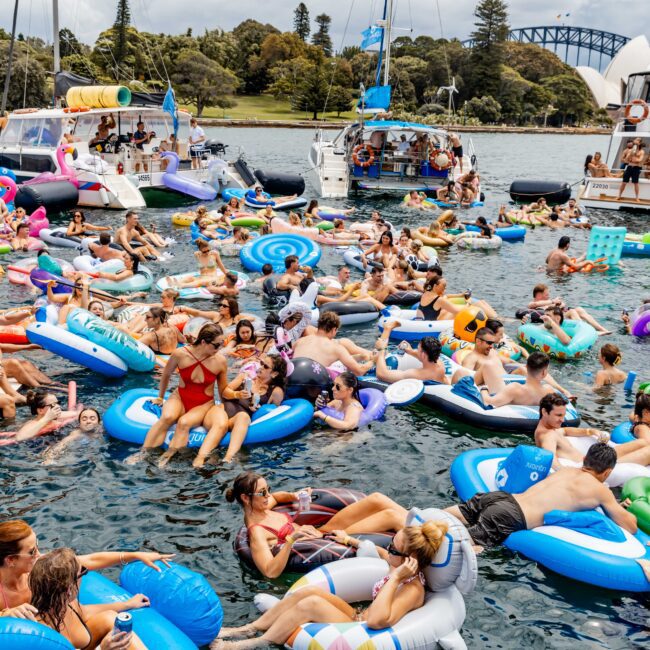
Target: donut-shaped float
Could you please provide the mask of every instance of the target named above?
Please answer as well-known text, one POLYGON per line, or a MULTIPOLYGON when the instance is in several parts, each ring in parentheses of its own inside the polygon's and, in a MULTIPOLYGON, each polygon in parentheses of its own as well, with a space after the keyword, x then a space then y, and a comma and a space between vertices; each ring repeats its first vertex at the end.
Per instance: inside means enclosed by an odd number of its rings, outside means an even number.
POLYGON ((284 260, 288 255, 297 255, 301 266, 316 266, 321 256, 320 246, 315 242, 299 235, 289 234, 272 234, 257 239, 246 244, 240 252, 240 259, 243 265, 247 270, 261 272, 264 264, 268 263, 272 264, 274 271, 280 273, 285 271, 284 260))

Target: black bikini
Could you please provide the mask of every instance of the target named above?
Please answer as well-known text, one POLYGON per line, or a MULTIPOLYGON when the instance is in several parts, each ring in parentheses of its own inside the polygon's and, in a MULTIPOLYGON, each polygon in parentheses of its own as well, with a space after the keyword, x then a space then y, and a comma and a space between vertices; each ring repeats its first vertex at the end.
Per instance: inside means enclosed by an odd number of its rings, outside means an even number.
POLYGON ((75 614, 84 628, 87 632, 89 637, 89 642, 80 650, 88 650, 92 643, 92 635, 88 627, 82 618, 79 612, 76 610, 69 604, 68 606, 75 614))

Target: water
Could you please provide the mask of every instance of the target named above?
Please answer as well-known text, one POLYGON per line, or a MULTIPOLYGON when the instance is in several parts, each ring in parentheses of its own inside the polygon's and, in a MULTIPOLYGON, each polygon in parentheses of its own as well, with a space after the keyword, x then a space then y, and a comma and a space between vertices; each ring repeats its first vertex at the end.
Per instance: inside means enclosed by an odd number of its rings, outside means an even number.
MULTIPOLYGON (((268 581, 240 565, 231 547, 234 535, 242 520, 240 510, 224 501, 223 491, 242 468, 263 471, 274 488, 296 490, 305 485, 351 486, 366 491, 382 490, 406 506, 444 506, 456 501, 447 468, 462 450, 526 442, 525 435, 505 436, 473 429, 420 407, 388 411, 385 421, 373 424, 371 431, 337 435, 316 430, 274 445, 244 450, 232 467, 194 471, 185 457, 176 458, 165 472, 149 466, 128 467, 121 462, 134 449, 102 438, 76 446, 53 466, 41 466, 42 454, 52 438, 0 449, 0 516, 24 517, 37 529, 42 548, 69 545, 81 553, 104 549, 152 549, 177 553, 179 561, 207 576, 223 600, 226 624, 240 624, 255 615, 251 597, 260 590, 284 593, 290 578, 268 581)), ((462 634, 471 648, 570 648, 580 639, 583 647, 630 648, 649 644, 647 596, 620 594, 567 580, 501 548, 481 555, 478 589, 466 599, 467 617, 462 634)), ((504 244, 500 252, 455 251, 439 253, 452 292, 472 288, 474 296, 486 299, 508 317, 529 301, 533 284, 546 282, 571 305, 582 305, 616 333, 608 339, 622 348, 624 369, 638 371, 640 381, 647 378, 650 338, 642 341, 623 335, 618 318, 622 308, 633 309, 650 286, 650 266, 647 259, 625 259, 625 270, 595 275, 576 274, 560 279, 549 278, 537 269, 560 235, 542 228, 528 232, 525 244, 504 244)), ((474 134, 487 205, 468 214, 495 216, 499 204, 508 200, 507 191, 512 178, 521 177, 578 181, 585 154, 606 150, 607 138, 602 136, 474 134)), ((304 171, 311 131, 275 129, 208 129, 208 135, 245 148, 254 166, 290 172, 304 171)), ((594 380, 582 373, 598 369, 595 350, 578 362, 552 365, 557 378, 578 395, 584 422, 609 429, 625 417, 631 405, 620 386, 595 396, 586 384, 594 380)), ((29 352, 27 356, 53 374, 77 380, 80 401, 103 409, 127 388, 156 385, 155 378, 135 374, 120 382, 105 380, 44 352, 29 352)), ((180 272, 194 268, 187 230, 170 226, 170 210, 142 210, 140 219, 179 239, 175 259, 166 272, 180 272)), ((362 216, 375 206, 397 226, 425 224, 426 215, 400 207, 396 200, 359 198, 325 203, 357 207, 362 216)), ((591 211, 592 219, 603 225, 627 224, 633 232, 650 231, 647 216, 591 211)), ((23 290, 5 282, 0 285, 0 301, 8 306, 29 302, 23 290)), ((346 334, 370 347, 376 338, 375 325, 346 329, 346 334)), ((88 220, 102 224, 122 223, 121 214, 95 210, 88 220)), ((570 229, 575 255, 585 250, 589 233, 570 229)), ((324 273, 333 273, 340 259, 328 249, 321 264, 324 273)), ((257 294, 245 293, 241 300, 246 311, 261 311, 257 294)), ((70 252, 58 248, 57 254, 70 259, 70 252)), ((513 335, 516 325, 508 323, 507 330, 513 335)))

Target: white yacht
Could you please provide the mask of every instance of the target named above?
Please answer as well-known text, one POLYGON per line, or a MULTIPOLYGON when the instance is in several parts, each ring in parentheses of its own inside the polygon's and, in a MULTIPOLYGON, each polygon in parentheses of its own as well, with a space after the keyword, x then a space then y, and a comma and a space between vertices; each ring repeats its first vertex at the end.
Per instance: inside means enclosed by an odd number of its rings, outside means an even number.
POLYGON ((647 155, 638 183, 639 195, 637 200, 633 183, 627 184, 620 199, 618 197, 623 179, 623 165, 621 159, 629 141, 644 142, 646 154, 650 154, 650 71, 629 76, 618 120, 611 136, 607 151, 602 154, 610 174, 602 177, 585 176, 578 195, 580 203, 587 207, 615 210, 629 209, 650 211, 650 168, 647 155))
MULTIPOLYGON (((379 192, 395 192, 403 194, 412 190, 433 192, 451 180, 457 180, 461 172, 466 173, 471 169, 477 169, 477 160, 471 138, 465 142, 462 162, 453 153, 449 134, 445 129, 424 124, 392 120, 389 112, 391 89, 389 82, 393 0, 384 0, 383 19, 364 32, 363 49, 379 42, 379 54, 374 87, 362 91, 357 110, 360 114, 360 121, 345 127, 333 139, 322 129, 317 132, 308 155, 308 174, 319 195, 324 198, 339 198, 360 190, 379 192), (383 66, 383 85, 379 85, 383 66), (369 114, 373 119, 364 119, 369 114)), ((450 86, 444 88, 450 95, 456 91, 453 81, 450 86)))
POLYGON ((62 180, 73 176, 79 191, 79 206, 125 209, 177 202, 190 196, 204 201, 218 189, 228 187, 247 188, 256 181, 240 154, 234 162, 223 161, 219 156, 226 152, 223 145, 209 141, 203 151, 198 169, 191 169, 188 140, 190 114, 178 111, 179 125, 175 150, 179 160, 170 161, 160 154, 162 149, 172 149, 170 136, 174 134, 172 116, 160 107, 130 105, 117 108, 89 108, 21 109, 10 114, 7 125, 0 134, 0 167, 11 169, 19 182, 31 181, 45 172, 51 179, 62 180), (146 131, 156 134, 138 153, 132 139, 139 121, 144 122, 146 131), (97 128, 103 115, 116 122, 107 140, 98 142, 96 138, 97 128), (174 184, 168 180, 174 168, 176 178, 174 184))

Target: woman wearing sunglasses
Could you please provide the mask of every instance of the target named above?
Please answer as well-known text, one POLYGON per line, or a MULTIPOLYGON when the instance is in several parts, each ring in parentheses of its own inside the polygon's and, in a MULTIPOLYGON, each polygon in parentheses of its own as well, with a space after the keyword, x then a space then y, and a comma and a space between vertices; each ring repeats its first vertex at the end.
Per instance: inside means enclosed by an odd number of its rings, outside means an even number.
MULTIPOLYGON (((417 312, 417 317, 428 321, 445 320, 453 320, 456 314, 463 310, 468 305, 455 303, 450 299, 463 297, 470 303, 470 298, 469 294, 446 294, 447 281, 439 275, 435 275, 425 280, 424 289, 417 312)), ((478 307, 484 311, 488 318, 497 318, 497 315, 493 308, 486 302, 482 300, 471 300, 471 304, 478 307)))
POLYGON ((316 406, 320 408, 327 407, 334 409, 342 414, 342 418, 338 419, 324 413, 320 410, 315 410, 314 417, 321 420, 329 427, 340 430, 349 430, 357 428, 363 411, 360 401, 357 377, 351 372, 343 372, 337 376, 334 381, 332 390, 334 399, 327 404, 319 395, 316 401, 316 406))
POLYGON ((284 399, 287 368, 285 360, 278 356, 272 356, 263 354, 258 361, 254 376, 251 381, 249 372, 241 372, 225 389, 222 394, 222 405, 212 407, 216 410, 224 408, 228 418, 228 426, 224 429, 219 420, 215 417, 215 424, 210 428, 193 464, 194 467, 202 467, 210 454, 219 444, 227 432, 231 432, 229 444, 223 462, 230 463, 241 447, 246 437, 254 412, 265 404, 280 405, 284 399), (250 393, 246 388, 247 379, 251 383, 250 393))
POLYGON ((425 597, 425 581, 423 570, 430 565, 447 533, 448 527, 445 522, 427 521, 421 526, 408 526, 399 531, 386 551, 379 549, 380 554, 389 563, 389 573, 375 584, 372 591, 373 600, 367 608, 357 610, 339 597, 315 586, 304 587, 287 596, 252 623, 238 628, 222 628, 219 637, 243 637, 255 635, 261 631, 261 636, 235 641, 216 641, 212 645, 213 650, 241 650, 274 644, 285 644, 298 626, 308 623, 351 623, 365 621, 369 629, 382 629, 393 626, 407 614, 423 605, 425 597))
POLYGON ((146 650, 146 647, 134 633, 113 636, 113 627, 117 613, 149 606, 149 599, 140 593, 126 601, 82 606, 78 600, 81 579, 89 570, 79 562, 73 550, 69 548, 60 548, 40 557, 34 564, 28 580, 32 605, 37 611, 35 617, 37 621, 57 631, 69 641, 73 647, 83 650, 90 650, 98 647, 102 650, 146 650))
MULTIPOLYGON (((382 493, 374 493, 341 509, 332 516, 327 523, 317 529, 312 526, 298 526, 288 514, 274 510, 277 505, 296 502, 299 492, 271 492, 266 480, 262 475, 252 472, 244 472, 236 477, 232 487, 226 491, 226 500, 231 503, 236 502, 242 507, 244 514, 244 523, 247 528, 252 560, 261 573, 271 579, 282 574, 291 556, 293 544, 300 539, 312 537, 322 537, 326 533, 334 533, 342 540, 350 533, 394 532, 404 528, 408 511, 382 493)), ((303 488, 310 493, 312 488, 303 488)))
POLYGON ((147 328, 140 339, 140 343, 147 346, 152 349, 155 354, 169 355, 173 353, 179 344, 185 344, 185 339, 178 329, 167 324, 167 312, 159 307, 152 307, 144 316, 147 328))
MULTIPOLYGON (((33 620, 38 610, 31 604, 32 596, 29 578, 31 572, 40 555, 36 533, 24 520, 10 520, 0 523, 0 615, 33 620)), ((161 570, 154 563, 159 560, 166 564, 175 555, 152 552, 100 552, 77 556, 77 562, 88 570, 96 570, 117 565, 122 565, 139 560, 157 571, 161 570)))
POLYGON ((67 421, 71 421, 78 417, 78 411, 67 410, 63 411, 59 403, 57 395, 51 392, 39 390, 41 391, 29 391, 27 394, 27 403, 30 408, 33 418, 24 424, 19 430, 16 435, 16 441, 22 441, 37 437, 45 428, 55 424, 61 423, 60 426, 67 421))
POLYGON ((89 235, 90 232, 98 232, 111 231, 110 227, 94 225, 86 221, 85 216, 81 210, 74 210, 72 219, 69 223, 66 233, 67 237, 83 237, 89 235))
POLYGON ((232 297, 222 297, 218 299, 217 307, 217 311, 205 311, 185 306, 180 307, 180 311, 194 317, 197 316, 206 318, 219 325, 225 330, 231 327, 235 327, 239 321, 245 319, 250 321, 254 320, 254 316, 250 314, 240 313, 238 301, 232 297))

